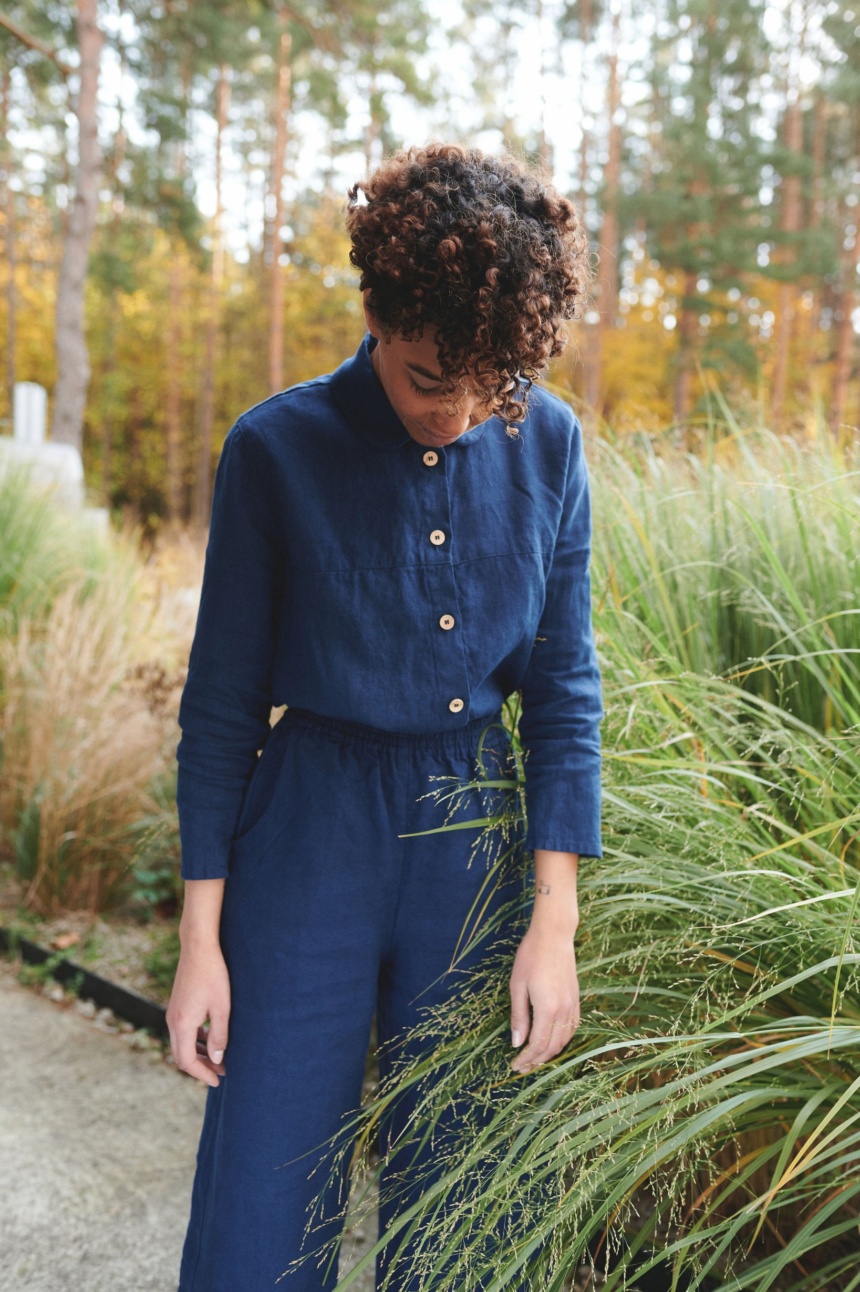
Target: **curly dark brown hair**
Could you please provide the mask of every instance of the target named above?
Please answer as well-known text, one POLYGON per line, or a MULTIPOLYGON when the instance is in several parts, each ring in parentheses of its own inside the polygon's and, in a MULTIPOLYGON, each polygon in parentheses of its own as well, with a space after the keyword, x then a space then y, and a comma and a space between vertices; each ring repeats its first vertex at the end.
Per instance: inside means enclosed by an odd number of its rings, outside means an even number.
POLYGON ((565 320, 579 318, 592 278, 586 234, 572 203, 551 184, 540 168, 528 166, 511 155, 491 156, 476 148, 433 142, 395 152, 362 181, 349 188, 345 219, 351 239, 350 262, 361 271, 360 289, 370 288, 369 308, 386 333, 399 332, 407 341, 422 336, 425 326, 433 326, 443 380, 442 393, 452 397, 467 377, 492 408, 509 424, 521 422, 526 414, 528 391, 568 342, 565 320))

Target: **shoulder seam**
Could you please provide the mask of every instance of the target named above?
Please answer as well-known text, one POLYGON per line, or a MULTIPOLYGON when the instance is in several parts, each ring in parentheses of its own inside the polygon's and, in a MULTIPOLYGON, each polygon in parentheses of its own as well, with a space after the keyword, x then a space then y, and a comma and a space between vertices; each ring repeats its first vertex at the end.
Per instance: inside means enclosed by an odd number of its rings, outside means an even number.
POLYGON ((238 416, 237 421, 245 419, 253 412, 264 407, 288 394, 308 389, 324 384, 328 384, 330 374, 324 374, 315 378, 311 378, 306 381, 293 384, 283 390, 274 392, 270 395, 247 408, 238 416))

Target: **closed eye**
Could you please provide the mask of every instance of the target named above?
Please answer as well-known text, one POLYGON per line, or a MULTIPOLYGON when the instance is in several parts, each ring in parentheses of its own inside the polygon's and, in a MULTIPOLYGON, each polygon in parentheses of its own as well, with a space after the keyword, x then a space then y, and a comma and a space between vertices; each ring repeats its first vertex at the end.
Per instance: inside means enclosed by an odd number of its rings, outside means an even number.
POLYGON ((417 384, 410 376, 409 380, 411 388, 416 392, 425 396, 430 396, 436 393, 437 389, 436 387, 425 388, 417 384))

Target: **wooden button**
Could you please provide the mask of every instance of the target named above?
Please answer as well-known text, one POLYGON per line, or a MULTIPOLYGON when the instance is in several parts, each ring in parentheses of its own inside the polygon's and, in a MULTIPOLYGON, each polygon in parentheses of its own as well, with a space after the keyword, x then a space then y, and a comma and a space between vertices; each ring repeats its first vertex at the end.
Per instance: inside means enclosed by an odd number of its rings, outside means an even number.
POLYGON ((438 460, 438 454, 432 450, 427 450, 423 455, 423 460, 426 465, 433 466, 437 464, 438 460))
POLYGON ((448 630, 454 626, 455 620, 450 614, 445 614, 440 617, 439 622, 440 625, 443 629, 448 630))
POLYGON ((449 709, 453 712, 459 712, 464 706, 464 701, 460 698, 453 698, 449 703, 449 709))
POLYGON ((441 545, 445 540, 446 536, 444 532, 438 529, 431 532, 430 537, 430 541, 435 545, 441 545))

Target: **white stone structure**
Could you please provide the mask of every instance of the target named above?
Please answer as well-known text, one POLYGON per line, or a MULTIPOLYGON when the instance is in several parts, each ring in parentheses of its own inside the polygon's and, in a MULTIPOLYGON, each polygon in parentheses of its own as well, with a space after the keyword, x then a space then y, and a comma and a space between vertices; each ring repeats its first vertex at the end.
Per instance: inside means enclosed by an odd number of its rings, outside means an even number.
POLYGON ((13 436, 0 436, 0 474, 10 467, 22 467, 33 485, 50 490, 58 504, 80 512, 91 523, 104 532, 109 531, 109 513, 106 507, 85 507, 85 484, 82 458, 77 448, 69 444, 51 442, 45 439, 47 396, 45 388, 34 382, 17 382, 14 388, 13 436))

